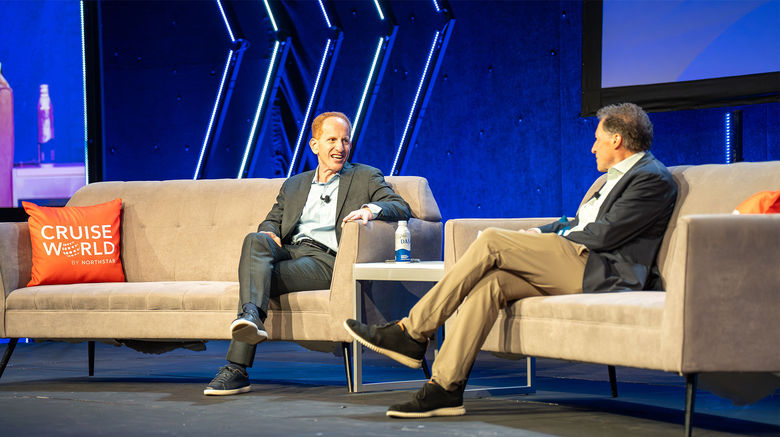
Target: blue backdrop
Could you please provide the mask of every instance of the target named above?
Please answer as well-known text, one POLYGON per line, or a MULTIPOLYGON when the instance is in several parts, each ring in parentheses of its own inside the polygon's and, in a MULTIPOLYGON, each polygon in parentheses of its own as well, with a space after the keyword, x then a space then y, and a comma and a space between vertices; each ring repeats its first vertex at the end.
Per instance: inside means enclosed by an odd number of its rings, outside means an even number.
MULTIPOLYGON (((560 216, 573 214, 585 190, 598 175, 590 149, 597 120, 580 117, 582 5, 577 1, 454 1, 451 6, 457 20, 430 98, 405 173, 427 177, 445 218, 464 217, 560 216)), ((106 147, 104 176, 108 180, 176 179, 192 177, 215 98, 230 41, 215 2, 199 1, 146 2, 102 2, 106 147)), ((441 29, 442 19, 430 1, 381 1, 398 19, 398 36, 371 115, 356 153, 356 160, 390 171, 435 29, 441 29)), ((238 27, 251 45, 245 54, 222 132, 210 156, 206 177, 234 177, 243 152, 275 36, 262 2, 233 2, 238 27)), ((353 116, 356 111, 377 38, 384 28, 371 1, 326 2, 331 16, 340 23, 345 35, 322 106, 326 110, 338 110, 353 116)), ((654 154, 668 165, 724 162, 724 114, 736 107, 650 114, 655 126, 654 154)), ((318 2, 270 2, 292 24, 294 51, 287 60, 292 82, 311 88, 327 32, 318 2)), ((780 159, 780 103, 740 106, 744 111, 744 159, 751 161, 780 159)), ((267 134, 256 151, 254 177, 280 177, 284 169, 278 137, 292 128, 282 112, 263 127, 267 134)), ((295 94, 294 90, 283 90, 276 99, 295 94)))

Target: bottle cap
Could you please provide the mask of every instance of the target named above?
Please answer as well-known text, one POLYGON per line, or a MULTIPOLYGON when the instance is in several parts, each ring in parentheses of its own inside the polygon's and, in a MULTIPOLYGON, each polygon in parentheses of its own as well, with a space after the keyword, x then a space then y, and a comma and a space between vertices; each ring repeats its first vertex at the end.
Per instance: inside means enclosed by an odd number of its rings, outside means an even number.
POLYGON ((400 220, 399 222, 398 220, 398 225, 401 226, 406 226, 407 222, 406 220, 400 220))

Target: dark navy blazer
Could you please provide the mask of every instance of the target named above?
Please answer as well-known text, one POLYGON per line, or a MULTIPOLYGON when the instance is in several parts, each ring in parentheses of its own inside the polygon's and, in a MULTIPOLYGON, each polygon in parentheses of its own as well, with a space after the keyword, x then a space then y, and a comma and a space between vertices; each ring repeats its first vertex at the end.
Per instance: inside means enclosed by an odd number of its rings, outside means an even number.
MULTIPOLYGON (((583 292, 603 292, 607 291, 663 289, 654 263, 677 198, 677 185, 667 168, 650 153, 646 154, 618 181, 601 206, 595 222, 589 224, 581 231, 570 232, 565 238, 584 245, 590 250, 583 277, 583 292)), ((540 228, 542 232, 554 232, 577 225, 578 218, 565 222, 554 222, 540 228)))

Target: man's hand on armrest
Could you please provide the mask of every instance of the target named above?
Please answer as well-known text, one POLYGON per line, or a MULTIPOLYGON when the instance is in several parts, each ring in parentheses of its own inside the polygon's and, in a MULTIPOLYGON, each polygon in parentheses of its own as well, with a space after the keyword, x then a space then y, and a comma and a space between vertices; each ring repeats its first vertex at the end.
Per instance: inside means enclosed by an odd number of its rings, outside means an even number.
POLYGON ((373 220, 374 215, 368 207, 364 207, 357 210, 351 212, 346 216, 344 218, 342 222, 342 228, 348 221, 362 221, 363 226, 369 222, 367 221, 373 220))

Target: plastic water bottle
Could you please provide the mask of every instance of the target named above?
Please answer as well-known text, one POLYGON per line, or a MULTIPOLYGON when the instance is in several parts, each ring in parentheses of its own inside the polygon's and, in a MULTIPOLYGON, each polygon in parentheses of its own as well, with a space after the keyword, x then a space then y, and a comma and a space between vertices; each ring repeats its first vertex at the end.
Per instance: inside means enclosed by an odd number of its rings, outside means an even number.
POLYGON ((397 229, 395 233, 395 261, 398 262, 409 263, 411 259, 410 233, 406 221, 399 221, 397 229))
POLYGON ((48 84, 41 84, 40 88, 38 106, 38 131, 39 163, 51 163, 55 160, 54 142, 53 109, 51 99, 49 93, 49 88, 48 84))

